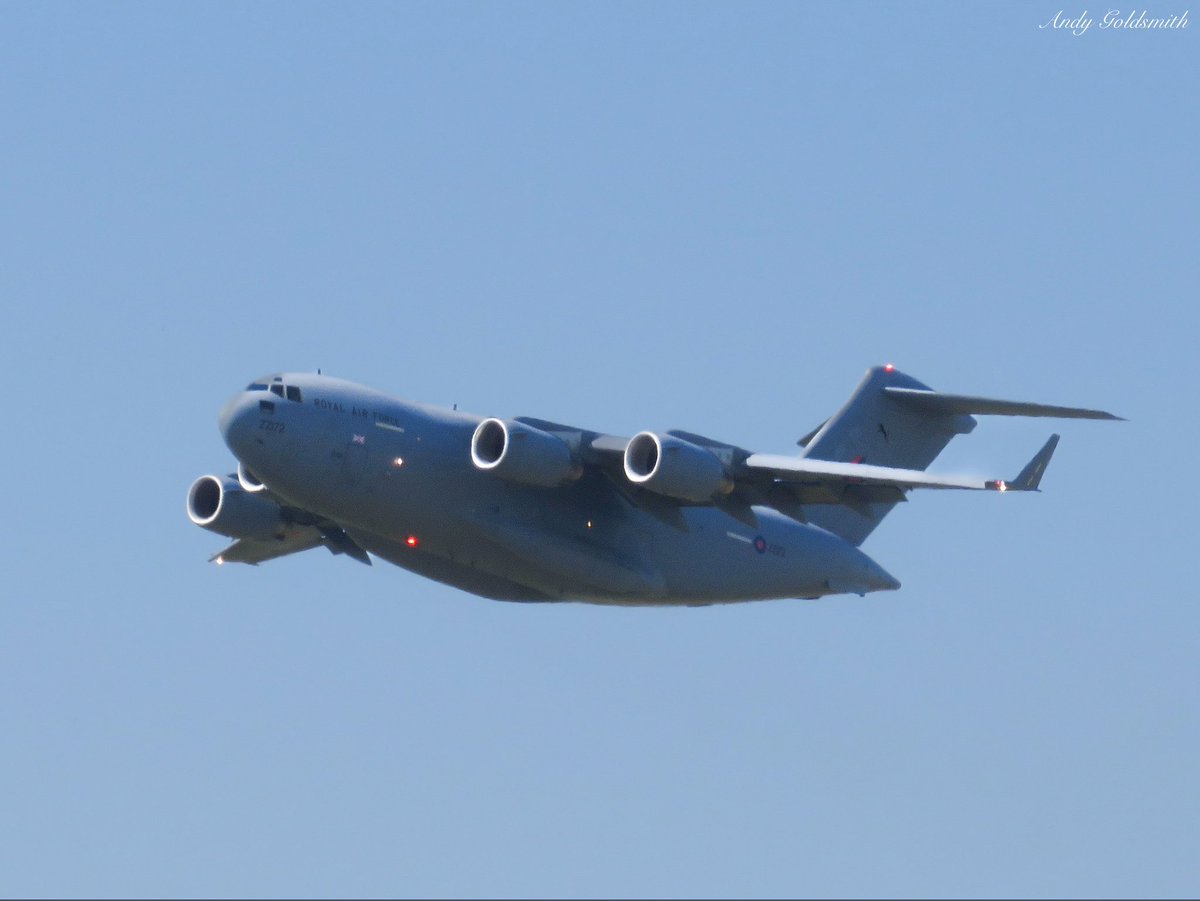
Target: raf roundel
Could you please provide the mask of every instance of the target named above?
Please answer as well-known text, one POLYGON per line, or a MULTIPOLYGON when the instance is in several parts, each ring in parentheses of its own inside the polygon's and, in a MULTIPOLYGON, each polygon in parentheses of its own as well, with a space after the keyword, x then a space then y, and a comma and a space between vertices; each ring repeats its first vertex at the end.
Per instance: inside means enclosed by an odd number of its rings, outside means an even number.
POLYGON ((760 535, 755 538, 753 542, 753 545, 757 553, 764 554, 767 548, 767 543, 764 537, 760 535))

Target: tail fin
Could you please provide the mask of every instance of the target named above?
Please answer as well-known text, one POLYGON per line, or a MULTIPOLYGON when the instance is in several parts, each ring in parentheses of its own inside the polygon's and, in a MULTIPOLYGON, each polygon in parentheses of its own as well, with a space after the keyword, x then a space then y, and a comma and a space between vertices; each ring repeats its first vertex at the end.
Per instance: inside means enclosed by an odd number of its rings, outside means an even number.
MULTIPOLYGON (((890 365, 872 368, 843 407, 815 432, 801 441, 805 457, 820 460, 861 463, 924 471, 955 435, 968 434, 977 423, 971 414, 1094 419, 1120 419, 1104 411, 938 393, 890 365)), ((857 503, 805 507, 809 521, 859 546, 896 504, 892 502, 857 503)), ((1057 440, 1055 435, 1012 485, 1035 491, 1057 440)))
MULTIPOLYGON (((804 456, 820 460, 869 463, 875 465, 918 470, 925 470, 955 435, 970 433, 977 422, 964 413, 929 411, 907 405, 885 392, 889 386, 930 392, 927 386, 888 365, 871 368, 844 406, 805 442, 804 456)), ((808 507, 805 511, 809 521, 842 537, 856 546, 862 543, 896 504, 888 503, 857 504, 853 506, 827 505, 808 507)))

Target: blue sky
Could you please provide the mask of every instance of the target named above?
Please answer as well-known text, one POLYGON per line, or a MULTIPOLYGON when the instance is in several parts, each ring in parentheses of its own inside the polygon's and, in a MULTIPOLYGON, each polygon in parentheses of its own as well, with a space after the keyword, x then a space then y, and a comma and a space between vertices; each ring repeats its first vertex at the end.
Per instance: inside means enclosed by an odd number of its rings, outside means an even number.
POLYGON ((1037 4, 135 4, 7 5, 0 70, 0 347, 5 365, 6 540, 0 546, 0 895, 1194 896, 1199 890, 1200 619, 1194 573, 1197 328, 1197 29, 1151 32, 1040 30, 1064 6, 1037 4), (905 584, 897 594, 676 611, 489 603, 380 564, 369 569, 318 551, 255 569, 207 565, 222 542, 186 520, 183 498, 192 478, 233 468, 214 421, 230 393, 264 371, 313 369, 487 415, 537 415, 621 434, 674 426, 781 453, 840 404, 869 365, 889 361, 941 389, 1100 407, 1130 418, 1119 424, 988 420, 945 452, 936 469, 1012 475, 1053 429, 1064 439, 1039 496, 921 495, 890 517, 864 548, 905 584))

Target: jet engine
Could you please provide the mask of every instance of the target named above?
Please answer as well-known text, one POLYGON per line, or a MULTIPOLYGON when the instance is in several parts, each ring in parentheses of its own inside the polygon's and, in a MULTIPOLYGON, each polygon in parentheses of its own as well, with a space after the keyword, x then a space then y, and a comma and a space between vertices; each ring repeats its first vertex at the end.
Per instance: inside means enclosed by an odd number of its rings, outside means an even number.
POLYGON ((624 468, 627 478, 633 483, 656 493, 683 500, 701 503, 711 501, 716 494, 729 494, 734 484, 727 478, 723 463, 709 450, 673 436, 642 432, 633 437, 626 447, 624 455, 624 468))
POLYGON ((285 526, 279 505, 261 494, 246 492, 235 478, 207 475, 195 480, 188 493, 187 512, 192 522, 208 530, 234 538, 270 538, 282 532, 285 526))
POLYGON ((554 487, 578 478, 581 472, 568 445, 556 436, 518 422, 489 418, 480 423, 474 433, 471 443, 471 460, 478 469, 493 472, 502 478, 540 487, 554 487))
POLYGON ((246 492, 255 493, 263 491, 266 487, 262 481, 249 470, 239 461, 237 471, 237 480, 240 485, 246 492))

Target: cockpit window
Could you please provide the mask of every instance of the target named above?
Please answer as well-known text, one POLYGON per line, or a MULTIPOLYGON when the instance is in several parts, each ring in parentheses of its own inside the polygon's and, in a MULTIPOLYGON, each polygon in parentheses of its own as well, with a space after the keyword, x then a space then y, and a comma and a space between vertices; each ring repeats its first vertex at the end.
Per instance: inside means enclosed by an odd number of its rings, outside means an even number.
POLYGON ((253 382, 247 386, 246 391, 269 391, 279 397, 293 402, 302 403, 302 395, 300 387, 282 384, 282 376, 269 376, 253 382))

